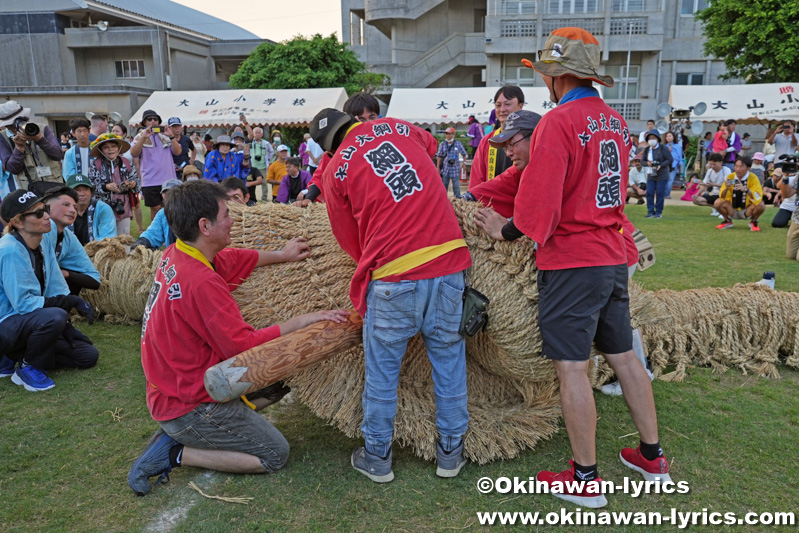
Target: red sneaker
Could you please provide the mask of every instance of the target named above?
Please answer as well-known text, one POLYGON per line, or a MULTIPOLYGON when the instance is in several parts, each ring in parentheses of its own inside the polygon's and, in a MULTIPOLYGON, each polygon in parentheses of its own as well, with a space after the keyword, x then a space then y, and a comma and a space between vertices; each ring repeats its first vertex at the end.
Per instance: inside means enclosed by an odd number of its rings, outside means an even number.
POLYGON ((574 471, 574 462, 569 460, 570 468, 564 471, 559 473, 547 471, 540 471, 535 478, 540 482, 546 483, 549 487, 550 494, 560 499, 574 503, 581 506, 592 508, 599 508, 607 505, 607 500, 602 491, 602 482, 601 478, 588 482, 579 481, 575 478, 574 471))
POLYGON ((716 229, 725 229, 732 228, 733 226, 733 222, 731 221, 723 221, 722 223, 716 226, 716 229))
POLYGON ((749 222, 749 226, 752 232, 760 232, 760 228, 758 222, 756 221, 751 221, 753 222, 749 222))
POLYGON ((620 453, 620 458, 622 463, 629 468, 642 474, 645 480, 649 481, 670 482, 669 468, 667 460, 663 457, 656 458, 655 460, 649 461, 641 454, 640 448, 624 448, 620 453))

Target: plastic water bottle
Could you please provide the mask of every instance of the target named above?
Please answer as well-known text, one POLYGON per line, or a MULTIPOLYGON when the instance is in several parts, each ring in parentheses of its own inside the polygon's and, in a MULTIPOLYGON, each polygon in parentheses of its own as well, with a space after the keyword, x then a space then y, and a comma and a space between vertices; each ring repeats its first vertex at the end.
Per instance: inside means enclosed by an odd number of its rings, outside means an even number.
POLYGON ((763 279, 756 283, 758 284, 765 285, 769 287, 773 290, 775 287, 775 273, 772 271, 765 271, 763 277, 763 279))

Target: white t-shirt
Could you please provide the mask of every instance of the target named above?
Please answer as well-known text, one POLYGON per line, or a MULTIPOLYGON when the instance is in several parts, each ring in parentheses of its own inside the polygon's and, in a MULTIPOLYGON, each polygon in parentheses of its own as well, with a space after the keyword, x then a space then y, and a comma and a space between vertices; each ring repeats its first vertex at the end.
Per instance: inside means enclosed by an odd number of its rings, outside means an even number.
POLYGON ((645 170, 643 166, 639 172, 635 167, 631 167, 629 171, 629 185, 630 187, 634 185, 638 186, 647 182, 647 178, 645 170))
MULTIPOLYGON (((779 208, 796 213, 797 209, 797 195, 796 193, 787 199, 783 199, 779 207, 779 208)), ((797 188, 797 183, 799 176, 791 176, 789 179, 789 186, 795 189, 797 188)))
MULTIPOLYGON (((85 147, 85 148, 76 145, 75 150, 80 150, 81 162, 81 167, 83 168, 78 169, 81 174, 85 176, 89 176, 89 166, 91 157, 90 153, 91 151, 89 147, 85 147)), ((76 159, 77 162, 77 156, 76 159)))
POLYGON ((723 183, 726 177, 733 172, 727 167, 722 167, 720 171, 717 172, 712 169, 708 169, 705 177, 703 183, 707 185, 712 185, 712 189, 709 194, 715 195, 719 195, 720 187, 723 183))
MULTIPOLYGON (((787 136, 783 133, 778 133, 774 138, 775 153, 774 162, 776 164, 782 161, 778 158, 784 154, 793 155, 799 147, 794 147, 792 143, 791 136, 787 136)), ((793 135, 799 144, 799 134, 794 133, 793 135)))
POLYGON ((314 160, 309 157, 309 165, 316 167, 321 163, 321 157, 324 152, 321 146, 317 143, 310 137, 306 142, 306 149, 311 157, 318 160, 315 163, 314 160))

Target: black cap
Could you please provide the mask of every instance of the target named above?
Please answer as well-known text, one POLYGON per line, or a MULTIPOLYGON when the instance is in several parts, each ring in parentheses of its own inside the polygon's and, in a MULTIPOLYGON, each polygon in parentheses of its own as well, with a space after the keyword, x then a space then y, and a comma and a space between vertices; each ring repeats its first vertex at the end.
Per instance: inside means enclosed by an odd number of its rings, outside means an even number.
POLYGON ((520 131, 525 130, 533 131, 543 116, 533 112, 525 110, 521 110, 512 113, 508 116, 503 125, 501 133, 494 136, 489 139, 490 145, 500 148, 504 146, 507 142, 520 131))
POLYGON ((162 121, 161 117, 153 110, 146 110, 143 112, 142 119, 142 124, 143 126, 148 117, 154 116, 158 118, 159 123, 163 122, 162 121))
POLYGON ((26 211, 36 204, 42 201, 37 195, 29 191, 21 189, 17 189, 6 196, 0 205, 0 216, 4 221, 9 222, 17 215, 26 211))
POLYGON ((350 124, 355 120, 352 116, 342 111, 332 108, 325 108, 315 115, 311 122, 310 131, 311 136, 325 151, 332 152, 336 150, 339 146, 333 146, 335 136, 341 128, 350 124))
POLYGON ((49 190, 45 192, 41 198, 41 201, 46 203, 51 199, 58 196, 65 195, 69 196, 71 198, 77 203, 79 198, 77 192, 72 188, 66 185, 63 185, 49 190))

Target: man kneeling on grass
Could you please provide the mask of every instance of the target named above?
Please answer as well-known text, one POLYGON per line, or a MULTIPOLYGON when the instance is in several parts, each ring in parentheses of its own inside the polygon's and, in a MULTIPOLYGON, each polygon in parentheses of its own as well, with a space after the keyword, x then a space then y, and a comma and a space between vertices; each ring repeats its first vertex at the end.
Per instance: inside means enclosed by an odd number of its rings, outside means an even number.
POLYGON ((758 220, 765 210, 762 187, 756 175, 750 172, 752 164, 751 158, 744 156, 737 156, 734 166, 734 173, 727 176, 720 190, 719 197, 714 204, 715 209, 724 217, 723 222, 715 228, 720 229, 733 228, 733 219, 750 219, 749 225, 752 232, 760 232, 758 220))
POLYGON ((281 335, 323 320, 344 322, 349 314, 342 310, 316 312, 298 316, 280 324, 257 330, 245 322, 231 294, 257 267, 275 263, 301 261, 309 256, 310 250, 303 237, 290 240, 280 252, 228 248, 232 221, 228 210, 225 190, 218 184, 204 180, 188 182, 171 190, 164 208, 167 221, 178 240, 164 251, 144 313, 142 332, 142 362, 147 383, 147 402, 152 416, 161 426, 128 473, 128 482, 137 495, 143 496, 151 491, 149 477, 160 476, 155 484, 167 479, 172 468, 186 465, 233 473, 272 473, 283 467, 288 459, 289 446, 282 434, 255 410, 274 403, 289 391, 281 382, 251 394, 245 399, 216 404, 204 389, 203 376, 209 367, 281 335))

